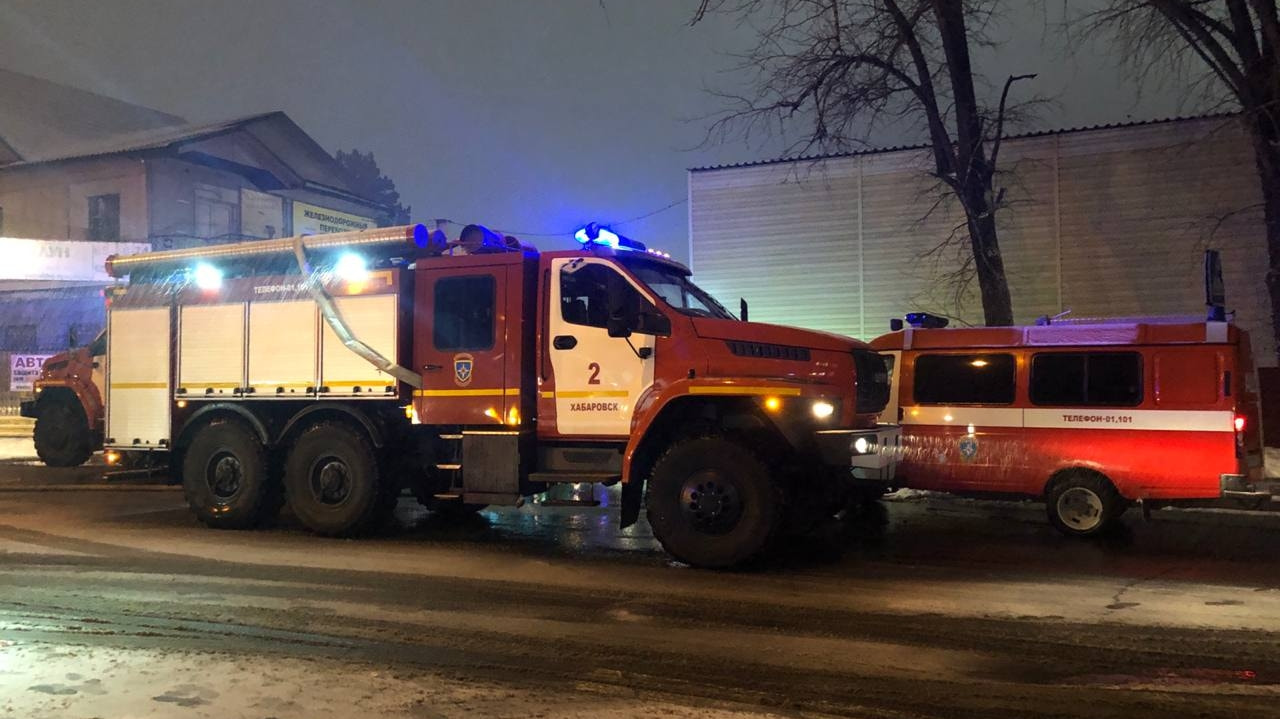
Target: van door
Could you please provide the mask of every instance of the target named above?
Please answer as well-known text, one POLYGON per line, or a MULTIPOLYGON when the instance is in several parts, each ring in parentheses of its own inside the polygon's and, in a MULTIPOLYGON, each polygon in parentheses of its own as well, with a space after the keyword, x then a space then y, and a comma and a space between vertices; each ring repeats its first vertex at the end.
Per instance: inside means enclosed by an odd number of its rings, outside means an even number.
POLYGON ((416 393, 415 408, 420 423, 438 425, 483 425, 504 423, 509 404, 516 408, 519 397, 518 374, 512 378, 513 386, 507 384, 505 353, 507 342, 505 267, 472 266, 444 269, 419 269, 415 291, 415 362, 422 375, 422 389, 416 393))
POLYGON ((632 312, 658 312, 648 296, 610 263, 598 258, 560 258, 551 263, 550 307, 545 351, 550 355, 554 382, 555 418, 557 432, 562 435, 612 437, 629 436, 634 406, 641 394, 653 384, 655 335, 636 332, 630 338, 610 337, 608 328, 610 317, 616 316, 620 303, 632 312))
POLYGON ((889 399, 879 417, 879 422, 885 424, 900 424, 903 419, 900 415, 900 398, 899 400, 902 350, 879 352, 884 359, 889 376, 889 399))

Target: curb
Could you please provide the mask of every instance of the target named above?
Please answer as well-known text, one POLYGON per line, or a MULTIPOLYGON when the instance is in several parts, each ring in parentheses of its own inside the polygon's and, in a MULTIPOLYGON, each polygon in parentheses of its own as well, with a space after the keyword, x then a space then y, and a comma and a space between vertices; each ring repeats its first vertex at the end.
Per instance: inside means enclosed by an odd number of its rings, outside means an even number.
POLYGON ((9 486, 0 485, 0 493, 39 492, 101 491, 179 491, 183 488, 179 485, 113 484, 96 483, 92 484, 51 485, 42 486, 20 485, 9 486))

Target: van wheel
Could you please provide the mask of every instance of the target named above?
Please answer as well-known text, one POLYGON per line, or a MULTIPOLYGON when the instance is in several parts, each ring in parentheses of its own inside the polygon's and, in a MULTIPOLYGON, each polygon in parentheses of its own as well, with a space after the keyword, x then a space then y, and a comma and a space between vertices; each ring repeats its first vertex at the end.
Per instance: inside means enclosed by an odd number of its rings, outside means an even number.
POLYGON ((782 522, 783 502, 780 488, 773 482, 768 466, 746 447, 723 438, 709 437, 684 441, 672 447, 655 463, 646 488, 647 517, 654 534, 666 551, 681 562, 700 567, 723 568, 739 565, 756 556, 769 545, 782 522))
POLYGON ((84 463, 93 454, 93 440, 83 408, 78 403, 63 399, 58 399, 41 406, 35 425, 33 436, 37 456, 49 467, 75 467, 84 463))
POLYGON ((190 508, 200 521, 211 527, 225 529, 241 529, 255 526, 273 515, 279 488, 270 476, 264 450, 256 434, 242 425, 233 421, 215 420, 198 429, 183 456, 182 475, 184 494, 190 508))
POLYGON ((1128 503, 1105 476, 1094 472, 1080 470, 1066 473, 1053 482, 1046 495, 1046 500, 1048 519, 1055 528, 1069 536, 1085 537, 1098 536, 1113 528, 1128 507, 1128 503))
POLYGON ((368 532, 384 520, 394 507, 395 493, 388 490, 372 448, 362 434, 346 425, 324 422, 307 429, 293 444, 286 459, 285 476, 286 499, 292 512, 305 527, 316 533, 329 536, 349 536, 368 532))

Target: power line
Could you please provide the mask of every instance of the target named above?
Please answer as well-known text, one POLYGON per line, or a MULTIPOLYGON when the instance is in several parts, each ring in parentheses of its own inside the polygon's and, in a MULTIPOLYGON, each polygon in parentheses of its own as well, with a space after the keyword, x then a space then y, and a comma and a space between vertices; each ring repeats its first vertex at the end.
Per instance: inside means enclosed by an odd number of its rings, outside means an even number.
MULTIPOLYGON (((687 203, 687 198, 682 198, 651 211, 619 221, 610 223, 602 223, 609 227, 619 227, 651 217, 687 203)), ((565 237, 572 237, 580 227, 576 227, 562 232, 530 232, 503 230, 504 233, 520 237, 538 238, 565 237)), ((449 224, 457 226, 465 226, 472 223, 464 223, 445 218, 440 218, 449 224)))

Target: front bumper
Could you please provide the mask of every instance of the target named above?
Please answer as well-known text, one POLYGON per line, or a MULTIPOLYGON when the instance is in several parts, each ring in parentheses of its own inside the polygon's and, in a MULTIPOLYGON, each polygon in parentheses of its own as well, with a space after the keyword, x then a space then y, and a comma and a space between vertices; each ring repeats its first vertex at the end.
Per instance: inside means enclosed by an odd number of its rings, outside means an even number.
POLYGON ((20 402, 20 414, 22 417, 33 418, 37 418, 36 408, 37 402, 36 400, 28 400, 20 402))
POLYGON ((901 429, 895 425, 880 425, 874 429, 827 430, 818 432, 818 444, 824 464, 831 466, 847 466, 850 470, 850 476, 855 479, 889 483, 894 479, 901 452, 901 429))

